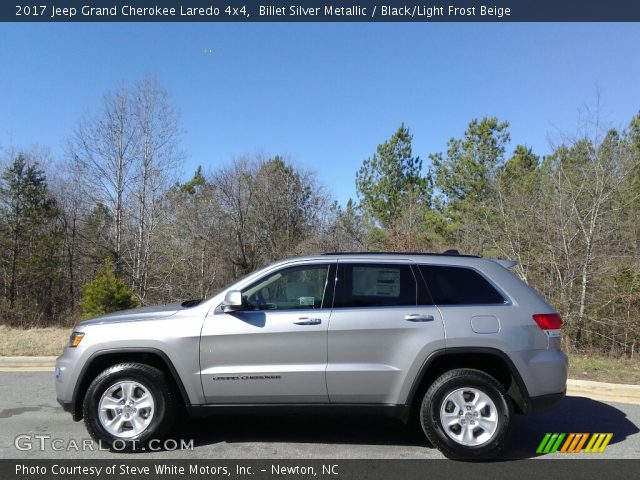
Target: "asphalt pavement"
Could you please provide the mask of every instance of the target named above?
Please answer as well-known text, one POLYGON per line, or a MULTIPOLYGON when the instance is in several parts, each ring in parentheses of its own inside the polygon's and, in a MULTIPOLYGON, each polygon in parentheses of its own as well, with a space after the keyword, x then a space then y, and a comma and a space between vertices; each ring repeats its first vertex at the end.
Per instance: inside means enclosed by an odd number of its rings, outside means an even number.
MULTIPOLYGON (((206 419, 179 418, 166 445, 157 444, 158 451, 126 453, 108 451, 91 442, 82 422, 73 422, 70 416, 56 403, 53 373, 20 372, 16 373, 0 373, 0 458, 92 458, 141 458, 274 459, 411 459, 442 458, 441 454, 429 445, 419 429, 389 418, 373 416, 292 414, 288 415, 236 415, 216 416, 206 419), (194 444, 192 449, 175 449, 182 444, 194 444)), ((518 416, 512 439, 504 457, 510 459, 537 458, 536 449, 546 432, 571 433, 614 433, 611 442, 603 454, 579 454, 593 458, 627 458, 640 459, 640 405, 608 403, 583 397, 570 396, 554 411, 526 417, 518 416)), ((544 458, 569 458, 569 454, 551 454, 544 458)))

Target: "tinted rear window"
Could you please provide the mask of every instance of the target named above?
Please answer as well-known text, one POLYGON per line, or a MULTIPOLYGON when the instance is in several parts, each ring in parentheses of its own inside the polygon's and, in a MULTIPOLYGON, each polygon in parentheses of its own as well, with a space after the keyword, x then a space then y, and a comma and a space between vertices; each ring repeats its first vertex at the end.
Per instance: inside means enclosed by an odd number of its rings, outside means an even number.
POLYGON ((505 303, 504 297, 479 273, 469 268, 428 265, 419 265, 420 270, 436 305, 467 305, 490 304, 500 304, 505 303))

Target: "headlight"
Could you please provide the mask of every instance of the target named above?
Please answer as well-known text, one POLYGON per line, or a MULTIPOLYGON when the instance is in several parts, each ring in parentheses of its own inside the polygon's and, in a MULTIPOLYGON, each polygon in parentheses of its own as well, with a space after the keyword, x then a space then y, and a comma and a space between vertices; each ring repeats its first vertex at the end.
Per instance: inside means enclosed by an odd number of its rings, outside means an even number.
POLYGON ((70 337, 69 346, 70 348, 74 348, 78 346, 82 340, 85 334, 82 332, 73 332, 70 337))

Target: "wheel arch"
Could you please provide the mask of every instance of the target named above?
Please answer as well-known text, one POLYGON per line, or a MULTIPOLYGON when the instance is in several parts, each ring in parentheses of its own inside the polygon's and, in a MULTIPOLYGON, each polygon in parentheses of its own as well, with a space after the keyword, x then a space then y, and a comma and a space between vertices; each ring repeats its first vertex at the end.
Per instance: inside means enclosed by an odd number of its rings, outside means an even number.
POLYGON ((503 385, 514 404, 517 413, 527 413, 531 408, 530 398, 525 384, 516 367, 506 353, 498 349, 487 347, 457 347, 438 350, 429 355, 423 364, 412 384, 405 403, 408 407, 413 407, 432 382, 446 371, 456 368, 470 368, 480 370, 491 375, 503 385))
POLYGON ((163 351, 156 348, 147 347, 145 348, 127 348, 107 349, 94 352, 83 366, 75 386, 71 402, 71 412, 74 420, 78 421, 83 418, 82 409, 83 398, 93 379, 108 367, 121 363, 130 362, 144 363, 161 369, 167 374, 169 380, 177 390, 185 407, 190 407, 190 402, 182 381, 169 357, 163 351))

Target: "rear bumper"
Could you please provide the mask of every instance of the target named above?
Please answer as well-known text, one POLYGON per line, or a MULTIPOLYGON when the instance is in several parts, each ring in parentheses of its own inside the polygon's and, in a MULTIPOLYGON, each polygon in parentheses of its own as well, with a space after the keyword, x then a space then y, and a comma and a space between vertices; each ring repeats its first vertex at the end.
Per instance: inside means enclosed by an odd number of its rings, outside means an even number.
POLYGON ((568 360, 566 355, 559 350, 524 350, 507 352, 515 367, 515 371, 520 375, 523 385, 519 385, 523 395, 527 395, 533 398, 543 398, 548 396, 561 395, 566 389, 568 366, 568 360))
POLYGON ((533 414, 547 411, 552 409, 558 405, 564 398, 566 394, 566 390, 559 393, 549 394, 527 398, 527 402, 525 414, 533 414))

